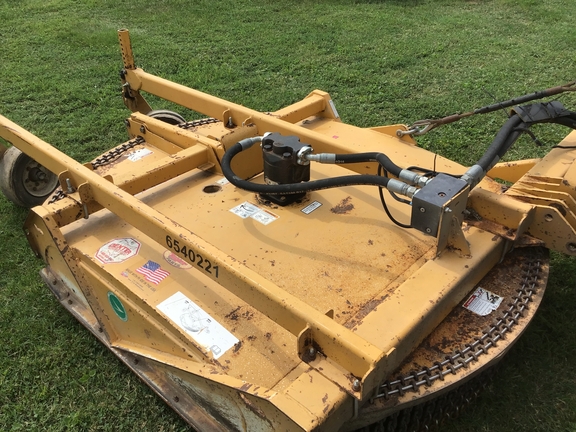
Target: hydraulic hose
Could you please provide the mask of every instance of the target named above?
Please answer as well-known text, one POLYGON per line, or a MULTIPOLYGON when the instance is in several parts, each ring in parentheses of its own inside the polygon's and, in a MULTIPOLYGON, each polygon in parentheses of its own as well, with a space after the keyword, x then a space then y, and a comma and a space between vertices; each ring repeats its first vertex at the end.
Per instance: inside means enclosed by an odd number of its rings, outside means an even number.
MULTIPOLYGON (((537 118, 533 118, 530 114, 529 110, 531 106, 516 108, 521 114, 516 113, 511 116, 499 131, 489 147, 484 154, 461 178, 469 183, 473 188, 485 175, 506 153, 522 133, 526 132, 531 125, 538 123, 556 123, 576 129, 576 113, 564 109, 560 104, 552 102, 548 104, 538 104, 537 108, 544 107, 540 110, 547 115, 542 115, 537 118)), ((541 114, 536 110, 535 115, 541 114)))
POLYGON ((376 152, 366 152, 368 153, 346 154, 336 154, 334 162, 338 164, 365 162, 378 162, 383 168, 394 176, 399 177, 402 170, 402 168, 393 163, 385 154, 376 152))
MULTIPOLYGON (((257 137, 240 141, 227 150, 221 162, 222 172, 229 182, 239 188, 252 192, 266 194, 294 194, 338 187, 360 185, 370 185, 390 188, 396 192, 408 195, 414 192, 414 188, 400 181, 381 176, 364 174, 344 176, 299 183, 273 185, 269 184, 259 184, 239 178, 233 171, 231 167, 231 161, 238 154, 262 139, 257 137)), ((353 155, 337 155, 341 163, 347 163, 369 161, 377 161, 386 164, 386 169, 393 173, 398 173, 402 170, 394 164, 386 157, 379 153, 366 153, 353 155)))
POLYGON ((521 129, 527 127, 516 113, 510 117, 499 131, 489 147, 477 163, 482 168, 485 173, 507 152, 510 147, 523 132, 521 129))

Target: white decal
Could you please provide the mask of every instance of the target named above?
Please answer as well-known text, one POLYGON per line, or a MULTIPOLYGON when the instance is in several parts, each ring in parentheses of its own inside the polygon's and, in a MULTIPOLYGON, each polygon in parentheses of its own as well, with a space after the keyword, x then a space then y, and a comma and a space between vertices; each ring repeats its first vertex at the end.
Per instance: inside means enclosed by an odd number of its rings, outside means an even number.
POLYGON ((225 177, 221 179, 216 181, 216 183, 222 186, 223 186, 229 183, 229 182, 225 177))
POLYGON ((306 214, 310 214, 311 213, 322 205, 320 202, 316 201, 313 202, 302 209, 301 210, 302 212, 306 214))
POLYGON ((503 299, 504 298, 480 287, 479 286, 463 305, 463 307, 481 316, 486 316, 499 307, 503 299))
POLYGON ((267 225, 280 217, 268 211, 248 202, 244 202, 230 210, 231 212, 244 219, 248 218, 252 218, 265 225, 267 225))
POLYGON ((135 162, 139 160, 148 155, 153 153, 151 150, 144 148, 136 150, 128 155, 127 159, 133 162, 135 162))
POLYGON ((212 352, 214 359, 221 357, 224 353, 235 345, 240 342, 237 338, 207 313, 199 306, 189 299, 182 292, 178 292, 173 295, 159 304, 157 308, 196 341, 200 345, 208 351, 212 352))
POLYGON ((115 239, 105 244, 96 252, 95 257, 97 259, 104 264, 115 263, 120 263, 136 255, 140 248, 141 244, 136 240, 132 238, 122 238, 118 239, 115 239))

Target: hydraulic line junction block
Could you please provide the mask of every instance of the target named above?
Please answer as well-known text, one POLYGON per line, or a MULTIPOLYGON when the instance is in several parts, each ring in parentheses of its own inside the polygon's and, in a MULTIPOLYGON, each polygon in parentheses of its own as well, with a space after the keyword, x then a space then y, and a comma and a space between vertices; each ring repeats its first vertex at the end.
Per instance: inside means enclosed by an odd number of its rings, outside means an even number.
MULTIPOLYGON (((301 143, 298 137, 294 136, 284 136, 278 133, 272 133, 265 136, 262 141, 262 147, 264 166, 264 179, 266 183, 272 185, 295 184, 310 181, 310 165, 308 161, 301 157, 304 151, 311 149, 309 145, 301 143)), ((305 196, 307 192, 295 192, 284 194, 259 194, 262 198, 273 202, 279 205, 284 206, 299 200, 305 196)))
POLYGON ((449 223, 454 215, 461 222, 466 205, 468 192, 468 183, 463 180, 443 174, 438 174, 412 197, 412 204, 411 223, 412 227, 431 236, 438 237, 443 228, 449 228, 449 223), (448 221, 448 226, 444 227, 445 222, 448 221), (447 214, 451 217, 446 218, 447 214))

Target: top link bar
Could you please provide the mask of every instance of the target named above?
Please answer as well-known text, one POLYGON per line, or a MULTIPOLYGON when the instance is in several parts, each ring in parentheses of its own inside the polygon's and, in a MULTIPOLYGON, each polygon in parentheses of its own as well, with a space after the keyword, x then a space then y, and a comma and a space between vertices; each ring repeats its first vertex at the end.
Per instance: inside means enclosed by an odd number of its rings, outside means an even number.
POLYGON ((396 132, 399 137, 406 135, 415 136, 420 136, 425 134, 435 128, 439 126, 455 122, 467 117, 478 114, 484 114, 511 107, 516 105, 570 91, 576 91, 576 80, 563 85, 554 87, 528 94, 515 98, 482 107, 472 111, 460 114, 455 114, 438 119, 425 119, 414 122, 406 131, 400 130, 396 132))

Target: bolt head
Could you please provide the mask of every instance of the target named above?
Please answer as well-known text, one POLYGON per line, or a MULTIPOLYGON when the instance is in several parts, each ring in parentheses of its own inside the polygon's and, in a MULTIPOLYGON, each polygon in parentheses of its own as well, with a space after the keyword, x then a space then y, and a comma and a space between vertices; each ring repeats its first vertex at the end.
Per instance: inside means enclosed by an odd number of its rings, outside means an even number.
POLYGON ((143 124, 140 128, 140 132, 143 133, 147 132, 146 131, 146 129, 144 125, 143 124))
POLYGON ((420 212, 424 213, 426 211, 424 207, 421 207, 419 208, 420 212))
POLYGON ((360 391, 361 387, 361 384, 359 380, 357 379, 353 380, 352 389, 356 392, 360 391))

